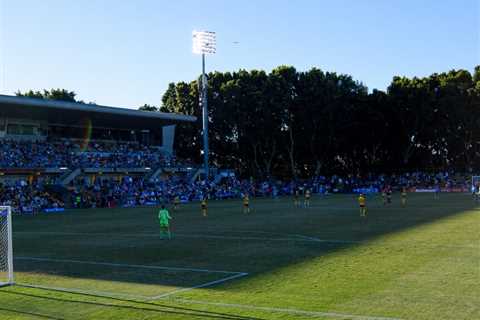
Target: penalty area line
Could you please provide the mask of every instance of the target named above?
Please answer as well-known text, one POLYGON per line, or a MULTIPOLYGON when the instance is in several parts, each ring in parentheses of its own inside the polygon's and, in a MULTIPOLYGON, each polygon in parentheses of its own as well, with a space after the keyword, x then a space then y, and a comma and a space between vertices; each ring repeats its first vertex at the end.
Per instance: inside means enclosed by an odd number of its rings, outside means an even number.
POLYGON ((314 317, 323 317, 332 318, 343 319, 347 318, 353 320, 404 320, 400 318, 379 316, 374 316, 358 315, 324 311, 310 311, 292 308, 287 308, 265 307, 246 304, 227 303, 185 299, 178 298, 172 297, 172 300, 190 304, 207 305, 222 307, 226 307, 233 308, 249 310, 256 310, 272 312, 292 314, 303 315, 314 317))
POLYGON ((67 259, 57 259, 19 256, 14 258, 18 260, 24 260, 45 262, 68 263, 94 265, 119 267, 138 268, 157 270, 180 271, 212 273, 230 275, 219 279, 184 288, 174 290, 153 296, 146 296, 131 294, 115 293, 103 291, 91 290, 85 290, 74 288, 66 288, 50 286, 36 285, 24 283, 19 283, 20 286, 42 289, 51 289, 59 291, 82 293, 91 293, 108 297, 128 297, 142 299, 148 301, 159 299, 195 289, 204 288, 219 284, 249 275, 247 272, 236 272, 230 271, 189 268, 165 267, 157 266, 139 265, 103 262, 87 261, 67 259))
MULTIPOLYGON (((276 238, 274 237, 248 236, 232 236, 224 235, 202 234, 196 234, 174 233, 174 237, 180 238, 205 239, 243 240, 273 241, 284 242, 317 242, 341 244, 352 244, 361 243, 363 241, 330 239, 321 239, 293 234, 289 238, 281 237, 276 238)), ((39 231, 41 232, 33 231, 19 231, 14 233, 14 235, 27 234, 43 234, 65 236, 106 236, 110 237, 114 236, 119 237, 152 238, 158 238, 158 234, 149 233, 127 234, 118 234, 96 233, 68 232, 49 232, 39 231)))
POLYGON ((15 284, 21 287, 38 289, 51 290, 63 292, 68 293, 74 293, 95 295, 100 297, 111 298, 132 298, 140 300, 146 300, 151 297, 146 296, 131 294, 121 293, 117 293, 106 291, 90 290, 86 290, 75 288, 68 288, 52 286, 38 285, 20 282, 15 284))
POLYGON ((21 260, 25 260, 45 262, 68 263, 95 265, 109 266, 118 267, 123 267, 145 269, 159 270, 176 271, 196 272, 209 273, 234 274, 243 274, 243 272, 228 271, 220 270, 202 269, 196 268, 174 267, 169 267, 150 265, 142 265, 130 264, 118 263, 102 262, 90 261, 67 259, 58 259, 37 257, 20 256, 14 257, 14 259, 21 260))
POLYGON ((248 275, 248 273, 240 273, 234 275, 217 280, 190 287, 176 290, 162 294, 157 296, 151 297, 148 299, 149 301, 164 298, 184 292, 196 289, 209 287, 215 285, 229 281, 239 278, 244 277, 248 275))
MULTIPOLYGON (((325 239, 309 236, 297 234, 290 234, 291 238, 278 238, 255 236, 233 236, 223 235, 201 234, 193 234, 175 233, 173 237, 188 239, 211 239, 234 240, 266 241, 277 242, 295 242, 318 243, 343 245, 356 244, 384 245, 384 242, 379 242, 367 240, 352 240, 330 239, 325 239)), ((36 234, 43 234, 65 236, 97 236, 116 237, 149 238, 158 238, 157 234, 150 233, 128 234, 87 233, 69 232, 21 231, 13 232, 13 235, 36 234)), ((420 246, 428 248, 448 248, 471 249, 478 250, 478 246, 472 245, 432 245, 421 243, 417 243, 414 241, 401 241, 387 246, 396 247, 405 247, 420 246)), ((219 271, 214 272, 230 274, 241 272, 219 271)), ((204 272, 212 272, 207 270, 204 272)))

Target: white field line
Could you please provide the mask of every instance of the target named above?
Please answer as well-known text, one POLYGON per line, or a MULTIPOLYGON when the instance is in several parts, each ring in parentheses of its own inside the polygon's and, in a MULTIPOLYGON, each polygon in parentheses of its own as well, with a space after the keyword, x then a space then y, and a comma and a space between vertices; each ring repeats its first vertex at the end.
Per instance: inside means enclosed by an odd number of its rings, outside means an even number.
POLYGON ((148 300, 154 300, 164 298, 173 295, 188 291, 195 289, 208 287, 228 281, 247 276, 249 274, 247 273, 240 273, 228 277, 213 281, 194 286, 177 290, 169 292, 149 298, 148 300))
POLYGON ((98 265, 120 267, 136 268, 143 269, 161 270, 178 271, 182 271, 197 272, 210 273, 233 274, 243 274, 243 272, 226 271, 220 270, 201 269, 195 268, 173 267, 168 267, 148 265, 141 265, 118 263, 101 262, 91 261, 76 260, 66 259, 55 259, 51 258, 31 257, 19 256, 14 258, 20 260, 42 261, 46 262, 69 263, 83 264, 94 265, 98 265))
MULTIPOLYGON (((182 238, 189 238, 212 239, 246 240, 275 241, 288 241, 311 242, 340 243, 350 244, 361 243, 363 241, 340 240, 334 239, 322 239, 306 237, 305 236, 291 235, 296 237, 286 238, 274 238, 270 237, 248 236, 231 236, 219 235, 197 234, 190 234, 174 233, 172 236, 182 238)), ((40 232, 32 231, 34 232, 24 231, 26 232, 19 231, 14 234, 45 234, 52 235, 93 236, 115 236, 149 238, 158 238, 158 234, 150 233, 128 234, 93 233, 69 232, 40 232)))
POLYGON ((102 296, 107 298, 112 297, 116 297, 133 298, 147 301, 158 300, 164 298, 170 297, 175 301, 192 304, 209 305, 242 309, 257 310, 281 313, 298 314, 317 317, 342 318, 340 319, 348 318, 352 320, 401 320, 403 319, 389 317, 369 316, 355 315, 333 312, 309 311, 290 308, 283 308, 265 307, 243 304, 239 304, 215 302, 193 300, 177 298, 170 296, 183 292, 199 288, 202 288, 242 277, 248 275, 244 273, 236 275, 189 288, 186 288, 151 297, 139 295, 127 294, 93 290, 83 290, 79 289, 58 287, 27 284, 21 283, 22 287, 59 291, 67 293, 95 294, 93 295, 102 296))
POLYGON ((91 294, 99 296, 107 297, 116 297, 131 298, 147 300, 151 297, 145 296, 132 294, 120 293, 116 293, 107 291, 89 290, 85 290, 74 288, 68 288, 52 286, 37 285, 25 283, 18 283, 19 286, 23 287, 40 289, 60 291, 63 292, 70 293, 91 294))
MULTIPOLYGON (((249 236, 230 236, 220 235, 198 234, 191 234, 173 233, 174 237, 181 238, 215 239, 234 240, 249 240, 270 241, 287 242, 291 241, 296 242, 314 242, 321 243, 344 244, 365 244, 369 243, 374 244, 376 240, 371 241, 365 240, 351 240, 329 239, 324 239, 296 234, 291 234, 292 238, 278 238, 249 236)), ((154 238, 158 238, 158 234, 152 233, 124 234, 100 233, 65 232, 23 231, 18 231, 13 234, 37 234, 75 236, 106 236, 110 237, 114 236, 123 237, 154 238)), ((417 246, 432 248, 454 248, 475 249, 479 249, 480 246, 474 245, 431 245, 413 242, 400 242, 395 244, 387 245, 394 247, 417 246)), ((378 242, 377 245, 383 245, 383 242, 378 242)))
MULTIPOLYGON (((369 241, 354 241, 332 240, 328 240, 320 239, 315 237, 305 236, 297 234, 296 236, 297 236, 306 240, 314 242, 319 242, 340 243, 366 244, 369 241)), ((461 248, 476 249, 480 248, 480 246, 470 245, 431 245, 412 242, 407 242, 408 245, 415 245, 427 247, 432 248, 461 248)), ((394 244, 391 246, 396 247, 400 247, 404 244, 400 243, 398 244, 394 244)), ((384 244, 381 241, 376 244, 380 245, 384 244)), ((373 244, 376 242, 371 242, 369 243, 373 244)))
POLYGON ((184 238, 201 238, 218 239, 241 240, 249 240, 272 241, 283 241, 306 242, 314 242, 337 243, 342 243, 344 244, 361 243, 358 241, 341 240, 327 239, 323 240, 319 239, 314 240, 310 238, 298 238, 298 234, 296 238, 272 238, 268 237, 246 236, 231 236, 215 235, 193 234, 176 234, 176 236, 184 238))
MULTIPOLYGON (((298 235, 297 234, 285 233, 266 231, 252 230, 240 230, 236 229, 238 230, 226 230, 225 232, 233 234, 244 234, 242 235, 249 234, 257 234, 275 236, 283 236, 281 237, 289 236, 298 237, 298 235)), ((214 232, 218 231, 218 229, 203 229, 199 232, 214 232)), ((199 233, 198 232, 198 231, 192 231, 189 233, 195 234, 199 233)))
POLYGON ((176 301, 193 304, 206 305, 210 305, 222 307, 228 307, 241 309, 266 311, 273 312, 294 314, 310 316, 315 317, 321 317, 338 318, 343 319, 347 318, 351 320, 403 320, 399 318, 378 316, 373 316, 357 315, 332 312, 312 311, 302 310, 291 308, 286 308, 264 307, 252 305, 244 304, 214 302, 194 300, 187 299, 171 298, 176 301))
MULTIPOLYGON (((177 301, 185 303, 216 306, 252 310, 257 310, 281 313, 298 314, 314 317, 320 317, 339 318, 343 319, 348 318, 352 320, 403 320, 399 318, 372 316, 355 315, 333 312, 310 311, 291 308, 283 308, 265 307, 243 304, 223 303, 176 298, 172 297, 172 301, 177 301)), ((148 301, 157 300, 161 298, 165 298, 170 295, 179 293, 180 290, 155 297, 150 297, 138 295, 122 294, 102 291, 90 290, 83 290, 59 287, 24 284, 20 284, 22 287, 51 290, 59 291, 69 293, 93 294, 98 296, 102 296, 107 298, 112 297, 120 297, 140 299, 148 301)), ((224 282, 232 279, 220 279, 224 282)), ((184 291, 195 289, 193 288, 186 288, 184 291)), ((239 278, 241 275, 237 275, 239 278)))
POLYGON ((27 284, 21 284, 22 286, 43 289, 51 289, 59 291, 96 294, 104 296, 111 296, 128 297, 146 300, 148 301, 158 299, 195 289, 208 287, 228 281, 247 276, 249 274, 245 272, 235 272, 203 269, 191 268, 162 267, 154 266, 125 264, 101 262, 87 261, 64 259, 36 258, 35 257, 16 257, 16 259, 21 260, 41 261, 65 263, 71 263, 95 265, 99 265, 120 267, 139 268, 161 270, 166 270, 200 272, 230 274, 230 276, 197 285, 168 292, 154 296, 146 296, 130 294, 124 294, 93 290, 84 290, 73 288, 67 288, 27 284))

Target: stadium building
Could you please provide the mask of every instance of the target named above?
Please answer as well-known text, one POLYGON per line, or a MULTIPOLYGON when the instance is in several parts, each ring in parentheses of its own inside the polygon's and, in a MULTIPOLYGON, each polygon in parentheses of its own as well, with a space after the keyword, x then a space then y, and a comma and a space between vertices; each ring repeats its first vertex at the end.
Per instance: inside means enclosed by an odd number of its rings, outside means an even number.
POLYGON ((37 179, 49 179, 51 184, 67 186, 76 179, 83 178, 95 179, 99 175, 107 175, 120 177, 125 174, 143 175, 149 178, 159 175, 163 169, 176 167, 173 147, 176 126, 195 121, 197 117, 179 114, 142 111, 123 108, 12 96, 0 95, 0 140, 2 144, 0 151, 0 182, 13 181, 24 178, 30 181, 37 179))

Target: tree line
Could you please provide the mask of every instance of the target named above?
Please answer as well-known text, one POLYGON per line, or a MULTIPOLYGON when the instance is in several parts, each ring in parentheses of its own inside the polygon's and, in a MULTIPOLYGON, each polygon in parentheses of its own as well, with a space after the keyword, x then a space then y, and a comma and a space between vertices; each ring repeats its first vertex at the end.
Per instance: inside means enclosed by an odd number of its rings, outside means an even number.
MULTIPOLYGON (((267 177, 274 176, 289 177, 303 177, 320 174, 351 173, 391 173, 418 170, 428 170, 433 171, 454 169, 466 172, 480 169, 480 66, 476 67, 473 74, 466 70, 453 70, 420 78, 394 77, 386 92, 375 90, 370 93, 362 83, 354 80, 350 75, 327 72, 314 68, 307 71, 298 71, 292 66, 281 66, 268 73, 257 70, 219 73, 215 72, 208 74, 209 135, 211 146, 211 158, 214 164, 220 167, 233 168, 244 176, 267 177)), ((176 140, 176 149, 179 156, 201 161, 201 113, 198 81, 170 83, 162 99, 162 111, 183 113, 197 116, 200 120, 190 125, 183 125, 178 128, 176 140)))
POLYGON ((73 102, 91 105, 96 105, 95 101, 86 103, 85 101, 76 99, 77 94, 73 91, 71 91, 64 89, 56 88, 52 88, 54 89, 39 91, 30 90, 23 92, 19 91, 15 92, 16 96, 33 98, 40 99, 46 99, 62 101, 69 102, 73 102))
MULTIPOLYGON (((209 136, 211 148, 211 162, 218 167, 235 169, 241 176, 298 178, 321 174, 392 173, 419 170, 437 171, 453 169, 466 172, 480 169, 480 66, 475 67, 473 74, 466 70, 453 70, 424 77, 394 77, 385 92, 376 89, 369 93, 366 86, 348 75, 313 68, 307 71, 299 71, 290 66, 280 66, 268 73, 261 70, 230 72, 212 72, 208 76, 209 136)), ((189 82, 170 83, 162 98, 161 108, 145 104, 138 109, 148 111, 173 112, 198 116, 198 122, 178 126, 174 145, 178 157, 201 162, 202 139, 201 110, 199 103, 199 80, 189 82)), ((60 89, 44 93, 43 98, 74 99, 76 93, 60 89)), ((43 95, 40 91, 18 95, 43 95)))

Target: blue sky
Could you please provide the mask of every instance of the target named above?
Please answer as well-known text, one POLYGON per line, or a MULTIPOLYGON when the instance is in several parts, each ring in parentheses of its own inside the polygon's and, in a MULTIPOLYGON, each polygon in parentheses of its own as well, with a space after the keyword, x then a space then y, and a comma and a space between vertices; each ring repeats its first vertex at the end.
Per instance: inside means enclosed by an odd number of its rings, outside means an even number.
POLYGON ((391 1, 383 0, 346 1, 299 0, 295 1, 275 0, 214 1, 168 0, 0 0, 0 93, 11 94, 18 90, 52 88, 65 88, 77 92, 79 99, 106 105, 136 107, 145 103, 158 105, 169 82, 189 81, 197 77, 200 71, 200 57, 191 54, 191 33, 193 29, 217 31, 217 54, 207 59, 207 70, 231 71, 241 69, 263 69, 268 71, 281 64, 293 65, 301 71, 316 67, 324 70, 350 74, 356 79, 362 81, 370 88, 385 89, 394 75, 425 76, 432 73, 462 68, 472 70, 480 61, 480 0, 416 0, 391 1))

